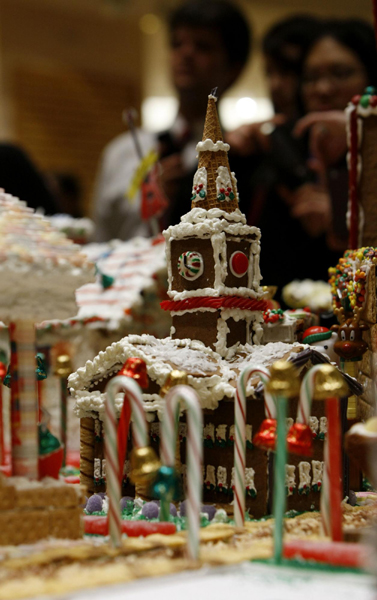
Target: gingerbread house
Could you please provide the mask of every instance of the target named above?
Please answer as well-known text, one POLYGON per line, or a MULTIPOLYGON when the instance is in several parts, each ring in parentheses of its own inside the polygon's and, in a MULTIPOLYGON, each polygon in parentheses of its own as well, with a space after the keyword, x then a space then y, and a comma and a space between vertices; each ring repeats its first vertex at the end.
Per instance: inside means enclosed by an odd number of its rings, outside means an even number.
MULTIPOLYGON (((145 409, 149 423, 152 442, 158 446, 164 403, 160 390, 168 374, 175 368, 188 373, 188 383, 199 393, 204 415, 203 441, 204 449, 203 488, 205 501, 229 507, 233 494, 234 402, 237 378, 244 368, 251 363, 268 366, 280 358, 292 359, 302 374, 313 362, 325 360, 321 354, 303 345, 278 342, 261 345, 264 299, 259 268, 260 233, 257 228, 248 226, 244 216, 239 210, 235 175, 229 169, 227 154, 229 147, 222 140, 216 110, 216 99, 210 95, 203 141, 198 144, 199 167, 194 179, 192 210, 182 217, 180 224, 166 230, 169 285, 169 300, 163 303, 163 309, 171 311, 173 322, 170 338, 159 340, 149 335, 132 335, 112 344, 69 378, 70 390, 76 401, 76 414, 81 420, 81 480, 90 494, 106 490, 106 469, 103 440, 104 390, 109 378, 118 372, 127 358, 135 356, 143 359, 147 365, 148 387, 144 392, 145 409)), ((246 476, 247 507, 256 518, 270 512, 273 460, 271 454, 253 446, 252 439, 265 417, 263 392, 256 377, 249 382, 247 402, 247 443, 246 476)), ((303 510, 318 507, 323 465, 323 441, 327 430, 323 403, 314 403, 310 423, 313 431, 314 449, 310 459, 290 455, 286 470, 286 484, 289 508, 303 510)), ((182 414, 179 428, 180 444, 177 460, 184 482, 186 474, 186 460, 185 449, 186 423, 182 414)), ((125 461, 123 491, 125 495, 135 493, 128 479, 129 464, 125 461)), ((290 403, 287 427, 296 419, 297 398, 290 403)), ((119 413, 123 402, 121 393, 116 400, 119 413)))

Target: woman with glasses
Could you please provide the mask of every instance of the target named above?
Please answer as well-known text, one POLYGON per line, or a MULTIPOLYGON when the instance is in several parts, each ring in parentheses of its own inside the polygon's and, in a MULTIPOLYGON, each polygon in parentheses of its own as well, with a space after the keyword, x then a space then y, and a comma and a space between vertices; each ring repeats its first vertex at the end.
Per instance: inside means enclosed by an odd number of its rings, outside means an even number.
POLYGON ((320 34, 310 47, 304 59, 301 83, 301 92, 305 116, 298 120, 292 129, 277 127, 270 137, 270 154, 265 157, 272 184, 266 192, 260 217, 257 224, 262 229, 263 239, 261 258, 261 271, 266 284, 282 286, 294 278, 327 279, 327 267, 336 263, 347 244, 346 215, 348 192, 348 185, 346 161, 346 118, 344 110, 353 96, 362 93, 367 86, 377 85, 377 65, 376 44, 372 27, 367 23, 356 20, 333 20, 324 23, 320 34))

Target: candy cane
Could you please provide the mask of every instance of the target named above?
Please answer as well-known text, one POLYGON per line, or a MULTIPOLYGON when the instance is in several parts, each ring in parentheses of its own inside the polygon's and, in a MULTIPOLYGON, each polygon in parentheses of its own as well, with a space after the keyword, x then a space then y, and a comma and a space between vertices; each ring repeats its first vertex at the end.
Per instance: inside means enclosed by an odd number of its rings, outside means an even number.
POLYGON ((315 379, 317 372, 321 369, 323 365, 319 364, 312 367, 305 375, 302 381, 298 406, 297 412, 297 416, 296 421, 303 424, 308 425, 311 412, 313 393, 315 383, 315 379))
POLYGON ((106 467, 107 479, 107 493, 109 500, 109 505, 108 518, 110 539, 113 546, 120 546, 121 542, 121 530, 122 526, 121 519, 120 503, 121 495, 121 480, 119 476, 122 470, 119 464, 119 453, 117 441, 117 424, 115 402, 116 394, 122 391, 125 392, 125 398, 131 403, 133 418, 133 440, 135 447, 139 448, 147 446, 148 438, 142 393, 138 384, 132 378, 125 376, 116 376, 106 385, 105 417, 104 422, 106 467))
POLYGON ((324 535, 330 536, 331 532, 331 516, 330 499, 329 495, 330 491, 330 477, 329 452, 327 440, 325 440, 324 447, 324 452, 323 456, 324 460, 322 480, 321 494, 320 499, 320 510, 321 514, 322 528, 324 535))
MULTIPOLYGON (((237 383, 234 418, 235 428, 234 461, 235 476, 234 481, 234 516, 236 527, 242 527, 244 523, 245 505, 245 478, 246 456, 246 399, 247 395, 246 391, 248 380, 254 375, 258 375, 265 386, 270 378, 270 373, 266 368, 256 365, 250 365, 242 371, 237 383)), ((264 393, 265 401, 265 411, 268 418, 276 418, 276 407, 273 397, 265 389, 264 393)))
POLYGON ((195 391, 186 385, 179 385, 172 388, 166 396, 164 416, 162 424, 161 445, 161 460, 164 465, 173 467, 175 462, 175 456, 177 432, 177 419, 175 418, 181 402, 185 405, 188 417, 187 450, 187 497, 188 539, 188 549, 189 557, 194 560, 198 558, 199 549, 200 514, 202 499, 202 478, 203 444, 202 436, 203 428, 202 412, 199 398, 195 391))

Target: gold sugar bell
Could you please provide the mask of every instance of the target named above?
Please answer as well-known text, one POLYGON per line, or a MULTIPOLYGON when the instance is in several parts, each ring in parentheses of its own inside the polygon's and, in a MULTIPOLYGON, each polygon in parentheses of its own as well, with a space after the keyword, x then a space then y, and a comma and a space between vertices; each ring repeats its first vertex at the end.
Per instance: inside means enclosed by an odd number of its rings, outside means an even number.
POLYGON ((323 364, 316 374, 314 383, 313 398, 315 400, 325 400, 330 397, 335 397, 340 398, 349 395, 349 388, 342 375, 335 366, 328 364, 323 364))
POLYGON ((138 448, 133 448, 131 453, 130 462, 131 471, 130 474, 130 479, 133 484, 138 485, 148 485, 152 483, 161 465, 161 464, 153 448, 149 446, 138 448))

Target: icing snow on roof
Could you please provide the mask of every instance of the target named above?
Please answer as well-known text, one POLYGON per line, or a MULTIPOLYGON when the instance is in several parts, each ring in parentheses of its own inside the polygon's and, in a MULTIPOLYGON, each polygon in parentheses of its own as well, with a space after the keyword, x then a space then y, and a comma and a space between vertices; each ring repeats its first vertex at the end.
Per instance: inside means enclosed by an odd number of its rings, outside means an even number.
POLYGON ((159 289, 159 278, 162 286, 166 278, 165 242, 163 238, 149 239, 139 237, 123 242, 116 240, 106 244, 90 244, 82 249, 91 261, 95 262, 97 274, 95 282, 83 286, 76 291, 76 301, 79 308, 77 315, 67 323, 44 323, 43 327, 56 327, 81 323, 94 323, 98 326, 105 327, 110 330, 115 330, 127 323, 132 332, 133 326, 138 324, 132 322, 135 317, 135 312, 141 311, 141 321, 148 309, 148 320, 167 319, 159 305, 160 301, 165 298, 165 289, 159 289))
MULTIPOLYGON (((70 390, 76 401, 75 414, 80 417, 90 416, 94 410, 102 419, 104 412, 105 394, 93 389, 94 385, 103 379, 117 373, 128 357, 139 357, 146 361, 148 377, 162 387, 168 374, 174 369, 185 370, 188 374, 188 383, 198 392, 203 408, 215 409, 224 397, 234 398, 236 379, 240 371, 251 363, 269 366, 277 359, 287 357, 303 348, 303 346, 280 343, 261 346, 245 346, 230 360, 225 360, 218 354, 200 342, 193 340, 175 340, 168 338, 160 340, 148 335, 128 336, 110 346, 69 377, 70 390)), ((162 411, 164 401, 158 394, 143 394, 146 411, 162 411)), ((123 402, 123 395, 119 394, 116 403, 119 412, 123 402)), ((253 385, 249 392, 253 393, 253 385)))
POLYGON ((91 280, 93 275, 93 266, 81 252, 79 247, 53 228, 47 219, 36 213, 17 198, 0 191, 0 271, 2 278, 2 293, 0 297, 0 318, 5 321, 23 318, 30 318, 36 321, 40 321, 47 316, 54 318, 66 318, 75 314, 76 308, 74 295, 76 288, 91 280))

